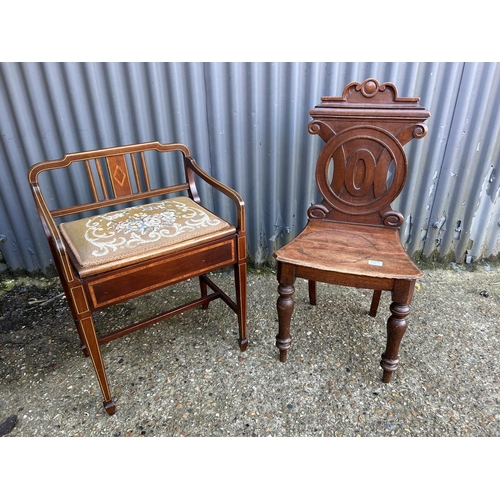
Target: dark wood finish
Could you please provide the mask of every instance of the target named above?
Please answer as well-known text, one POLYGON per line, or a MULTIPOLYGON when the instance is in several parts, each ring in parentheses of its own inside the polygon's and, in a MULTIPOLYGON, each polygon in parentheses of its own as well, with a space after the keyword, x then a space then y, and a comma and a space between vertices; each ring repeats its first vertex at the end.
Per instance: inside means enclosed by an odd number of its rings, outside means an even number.
MULTIPOLYGON (((70 309, 74 318, 83 353, 91 358, 104 399, 105 411, 112 416, 117 408, 112 397, 101 352, 100 345, 195 307, 207 308, 211 300, 222 299, 237 316, 239 329, 239 347, 243 352, 248 346, 246 331, 246 241, 244 201, 237 192, 210 176, 199 167, 184 144, 145 143, 69 154, 58 160, 38 163, 30 169, 29 180, 37 208, 70 309), (196 182, 200 179, 230 199, 235 207, 236 221, 232 232, 208 241, 194 238, 177 250, 155 255, 134 263, 124 263, 82 276, 61 234, 57 220, 65 216, 144 200, 144 204, 154 197, 177 193, 185 195, 201 205, 196 182), (200 298, 147 319, 109 333, 97 335, 92 314, 98 310, 197 276, 200 283, 200 298), (79 205, 49 208, 48 199, 44 195, 39 178, 54 170, 77 168, 78 163, 83 164, 91 200, 79 205), (155 151, 159 154, 182 154, 185 182, 169 186, 151 187, 151 175, 145 153, 155 151), (235 299, 224 293, 206 274, 233 265, 235 277, 235 299)), ((77 187, 80 192, 83 185, 77 187)))
POLYGON ((399 362, 399 347, 406 328, 415 282, 422 274, 405 252, 399 239, 399 227, 404 221, 402 214, 391 209, 391 204, 401 192, 406 181, 408 165, 403 146, 411 140, 425 137, 427 129, 423 122, 431 115, 424 107, 418 105, 419 98, 400 98, 393 83, 381 83, 371 78, 361 83, 353 82, 346 86, 341 97, 323 97, 322 102, 309 112, 313 119, 309 126, 309 132, 320 136, 326 143, 319 155, 316 167, 316 183, 323 200, 308 209, 308 223, 299 235, 274 254, 278 264, 278 298, 277 303, 279 326, 276 344, 280 352, 280 361, 284 362, 292 342, 290 327, 294 303, 294 284, 297 277, 309 280, 309 303, 316 305, 316 281, 374 290, 369 313, 371 317, 376 315, 382 291, 390 291, 392 295, 391 314, 387 323, 387 345, 381 359, 384 382, 388 383, 399 362))

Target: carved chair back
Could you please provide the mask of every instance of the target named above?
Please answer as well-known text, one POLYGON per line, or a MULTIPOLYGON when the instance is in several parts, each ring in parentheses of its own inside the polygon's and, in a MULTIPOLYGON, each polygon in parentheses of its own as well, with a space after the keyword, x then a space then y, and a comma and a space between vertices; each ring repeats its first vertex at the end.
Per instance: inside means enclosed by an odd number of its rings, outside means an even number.
POLYGON ((352 83, 345 88, 342 97, 323 97, 321 103, 310 112, 313 120, 309 125, 309 133, 319 134, 326 143, 319 156, 316 167, 316 183, 323 200, 308 209, 309 219, 398 227, 403 223, 403 216, 391 208, 391 204, 402 191, 407 177, 407 160, 403 146, 412 139, 424 137, 428 128, 421 122, 430 116, 429 111, 417 104, 420 98, 398 98, 396 87, 391 83, 380 84, 372 78, 360 83, 352 83))

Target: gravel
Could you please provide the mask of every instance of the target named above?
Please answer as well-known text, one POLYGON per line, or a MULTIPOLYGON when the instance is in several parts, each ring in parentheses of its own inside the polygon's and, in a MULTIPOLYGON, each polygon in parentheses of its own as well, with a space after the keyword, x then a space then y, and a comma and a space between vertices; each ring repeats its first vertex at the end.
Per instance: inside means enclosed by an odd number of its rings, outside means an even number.
MULTIPOLYGON (((93 437, 224 437, 356 437, 500 437, 500 267, 482 262, 473 266, 454 265, 424 271, 413 300, 409 326, 400 349, 401 363, 390 384, 382 384, 379 360, 385 345, 385 327, 390 301, 389 293, 383 294, 377 318, 368 317, 371 291, 318 284, 318 306, 308 305, 306 281, 297 280, 292 325, 293 342, 286 363, 281 363, 274 343, 277 330, 277 281, 273 270, 250 270, 248 277, 248 351, 241 353, 237 345, 237 319, 222 301, 212 302, 208 310, 193 310, 101 347, 117 409, 115 416, 107 416, 102 406, 102 398, 90 360, 81 354, 74 325, 57 279, 2 277, 0 301, 0 423, 15 414, 18 422, 6 437, 78 436, 93 437)), ((197 280, 184 283, 96 314, 96 321, 101 329, 180 301, 198 292, 197 280)), ((233 277, 230 271, 213 276, 226 289, 232 290, 233 277)))

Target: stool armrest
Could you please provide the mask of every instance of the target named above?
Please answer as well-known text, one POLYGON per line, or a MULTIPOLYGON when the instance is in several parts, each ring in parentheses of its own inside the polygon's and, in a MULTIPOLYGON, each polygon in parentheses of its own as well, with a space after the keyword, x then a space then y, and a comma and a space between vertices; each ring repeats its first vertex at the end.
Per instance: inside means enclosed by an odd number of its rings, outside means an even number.
POLYGON ((190 193, 195 201, 200 202, 200 199, 197 190, 193 173, 197 174, 202 179, 218 191, 230 198, 235 203, 237 212, 237 229, 239 233, 246 233, 245 204, 241 195, 233 189, 213 177, 201 169, 192 156, 185 156, 185 167, 187 180, 189 184, 190 193))
POLYGON ((50 211, 45 202, 39 186, 36 180, 30 179, 35 203, 40 219, 57 267, 61 268, 68 283, 74 281, 74 275, 67 251, 56 223, 50 211))

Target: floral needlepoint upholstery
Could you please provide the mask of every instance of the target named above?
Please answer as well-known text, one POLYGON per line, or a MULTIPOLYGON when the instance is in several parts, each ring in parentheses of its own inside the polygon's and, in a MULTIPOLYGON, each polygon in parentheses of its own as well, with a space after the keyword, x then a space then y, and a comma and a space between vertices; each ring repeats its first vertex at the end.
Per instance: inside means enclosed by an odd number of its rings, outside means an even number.
POLYGON ((158 254, 162 254, 179 249, 187 242, 195 238, 205 241, 213 237, 221 238, 221 233, 234 234, 235 228, 222 219, 213 214, 187 197, 177 197, 158 202, 124 209, 60 224, 61 233, 69 248, 72 261, 79 270, 81 275, 91 274, 93 270, 114 267, 112 263, 123 262, 124 258, 132 263, 158 254))

